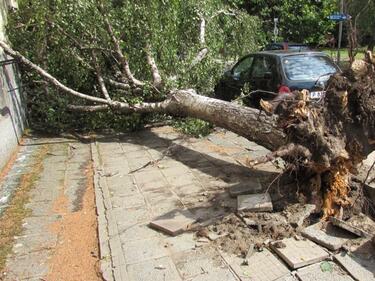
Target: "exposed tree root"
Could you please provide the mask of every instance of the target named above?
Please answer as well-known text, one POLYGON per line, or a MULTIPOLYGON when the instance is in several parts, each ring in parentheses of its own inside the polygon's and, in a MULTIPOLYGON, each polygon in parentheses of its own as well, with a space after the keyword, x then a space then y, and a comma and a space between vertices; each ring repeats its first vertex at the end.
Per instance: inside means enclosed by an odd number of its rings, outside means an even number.
POLYGON ((328 219, 329 216, 336 216, 340 215, 340 208, 343 207, 349 206, 351 202, 348 198, 348 195, 350 190, 349 185, 349 181, 350 175, 349 170, 346 166, 347 161, 340 160, 338 164, 328 172, 326 183, 327 184, 324 196, 323 211, 323 219, 328 219))

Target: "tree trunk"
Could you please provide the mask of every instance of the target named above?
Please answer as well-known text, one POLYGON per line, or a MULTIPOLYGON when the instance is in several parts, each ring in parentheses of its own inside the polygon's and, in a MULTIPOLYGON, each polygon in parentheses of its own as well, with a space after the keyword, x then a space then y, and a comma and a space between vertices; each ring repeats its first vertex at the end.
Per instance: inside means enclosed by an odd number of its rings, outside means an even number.
POLYGON ((240 135, 265 147, 270 150, 275 150, 286 143, 286 137, 282 130, 277 127, 276 122, 277 116, 268 116, 264 113, 256 109, 242 106, 236 104, 215 99, 199 95, 191 91, 181 90, 172 95, 171 101, 165 108, 166 112, 175 116, 179 115, 192 117, 204 120, 223 128, 227 129, 240 135))

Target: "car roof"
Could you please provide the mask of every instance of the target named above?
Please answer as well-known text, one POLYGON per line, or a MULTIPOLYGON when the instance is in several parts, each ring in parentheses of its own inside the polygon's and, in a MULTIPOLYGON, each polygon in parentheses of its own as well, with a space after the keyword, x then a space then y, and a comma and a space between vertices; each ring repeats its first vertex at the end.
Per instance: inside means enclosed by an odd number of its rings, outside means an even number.
POLYGON ((289 46, 299 46, 308 47, 308 45, 304 43, 300 43, 288 42, 272 42, 274 43, 269 43, 267 46, 275 45, 280 46, 284 46, 282 45, 287 44, 289 46))
POLYGON ((317 51, 308 51, 290 50, 266 50, 268 51, 263 51, 252 53, 254 55, 259 55, 257 54, 264 55, 270 55, 274 56, 281 57, 296 55, 314 55, 327 56, 325 53, 317 51))

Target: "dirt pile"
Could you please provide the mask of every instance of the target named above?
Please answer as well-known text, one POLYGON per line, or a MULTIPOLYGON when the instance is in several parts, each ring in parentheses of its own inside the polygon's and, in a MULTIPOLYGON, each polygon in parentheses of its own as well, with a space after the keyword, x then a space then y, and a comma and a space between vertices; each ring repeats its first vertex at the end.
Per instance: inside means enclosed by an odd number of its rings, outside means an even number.
POLYGON ((283 211, 270 213, 266 212, 240 212, 229 215, 217 221, 213 224, 199 230, 196 234, 198 242, 200 237, 204 237, 210 240, 220 249, 227 252, 242 256, 246 255, 250 244, 254 244, 256 248, 260 249, 264 246, 268 245, 269 242, 295 236, 298 236, 303 227, 318 219, 315 215, 311 215, 313 209, 310 204, 307 207, 303 204, 292 204, 283 211))

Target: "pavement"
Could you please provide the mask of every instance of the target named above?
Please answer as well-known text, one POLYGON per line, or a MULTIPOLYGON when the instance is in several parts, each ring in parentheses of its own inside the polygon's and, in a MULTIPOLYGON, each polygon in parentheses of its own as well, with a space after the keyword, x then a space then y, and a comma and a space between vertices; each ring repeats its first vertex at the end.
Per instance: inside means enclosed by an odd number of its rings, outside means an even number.
MULTIPOLYGON (((348 268, 344 269, 328 250, 308 240, 290 242, 297 249, 301 243, 308 248, 298 249, 305 255, 302 268, 287 266, 297 264, 286 254, 286 259, 279 254, 282 250, 265 249, 249 257, 248 264, 243 264, 243 259, 223 250, 209 241, 197 239, 194 231, 183 231, 175 237, 149 226, 150 222, 183 217, 184 221, 194 221, 201 224, 213 224, 218 220, 233 213, 236 208, 237 200, 229 195, 228 188, 237 189, 257 181, 263 185, 281 171, 271 163, 259 165, 255 170, 242 165, 248 157, 254 158, 269 153, 266 149, 233 133, 218 129, 206 138, 198 139, 183 136, 170 127, 157 127, 138 132, 98 135, 95 142, 84 144, 65 139, 49 139, 50 154, 44 161, 44 168, 36 184, 29 206, 33 215, 25 219, 23 235, 19 237, 7 262, 8 270, 4 280, 42 280, 48 270, 48 259, 60 237, 48 231, 49 225, 60 218, 58 214, 51 215, 51 209, 60 191, 68 197, 72 213, 79 206, 82 183, 86 179, 82 168, 91 158, 93 162, 100 256, 100 267, 104 280, 149 281, 209 280, 215 281, 240 280, 247 281, 340 280, 355 280, 348 273, 348 268), (316 247, 317 256, 309 256, 309 250, 316 247), (48 193, 44 192, 46 185, 50 187, 48 193), (49 247, 38 248, 43 243, 49 247)), ((366 280, 374 280, 375 271, 372 264, 366 270, 361 272, 366 280)), ((298 258, 298 251, 286 249, 298 258)), ((347 264, 353 265, 350 259, 347 264)))
POLYGON ((60 138, 36 138, 26 140, 17 155, 17 160, 2 182, 2 191, 7 191, 2 197, 5 203, 11 196, 9 187, 9 183, 16 187, 21 184, 21 177, 27 175, 36 179, 29 194, 30 198, 26 206, 29 214, 23 219, 21 235, 14 237, 14 243, 12 252, 8 257, 6 263, 6 269, 0 279, 12 281, 19 280, 44 280, 50 269, 50 260, 59 244, 67 243, 60 235, 60 231, 53 231, 52 227, 62 220, 66 213, 56 212, 56 205, 59 201, 59 196, 67 197, 67 212, 75 212, 79 210, 82 203, 82 193, 87 181, 84 167, 91 161, 91 152, 90 145, 76 142, 72 140, 60 138), (40 160, 43 169, 34 174, 30 171, 39 164, 40 160))
POLYGON ((230 212, 223 206, 236 206, 236 199, 230 197, 226 190, 230 186, 240 186, 256 177, 262 179, 278 171, 272 164, 264 165, 257 170, 251 170, 242 166, 238 161, 244 161, 250 150, 255 157, 268 153, 266 149, 230 132, 220 131, 203 139, 185 138, 169 127, 162 127, 131 134, 122 134, 115 138, 99 138, 92 148, 96 172, 97 202, 104 201, 98 205, 99 221, 99 234, 102 252, 102 268, 105 280, 239 280, 215 248, 207 247, 197 250, 193 233, 189 232, 173 237, 151 229, 147 225, 153 220, 168 217, 174 217, 176 213, 181 213, 194 220, 203 220, 222 217, 230 212), (213 196, 221 204, 221 208, 215 203, 209 202, 207 198, 213 196))

